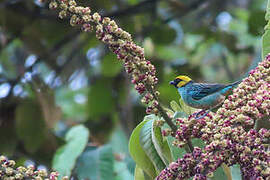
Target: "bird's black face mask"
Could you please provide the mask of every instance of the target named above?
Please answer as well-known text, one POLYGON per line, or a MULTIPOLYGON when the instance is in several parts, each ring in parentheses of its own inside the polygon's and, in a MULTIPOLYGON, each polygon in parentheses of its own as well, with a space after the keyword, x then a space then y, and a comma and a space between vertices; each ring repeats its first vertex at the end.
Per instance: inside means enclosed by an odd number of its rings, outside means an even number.
POLYGON ((183 81, 180 79, 176 79, 172 81, 170 81, 170 85, 174 85, 177 89, 178 88, 177 85, 180 81, 183 81))

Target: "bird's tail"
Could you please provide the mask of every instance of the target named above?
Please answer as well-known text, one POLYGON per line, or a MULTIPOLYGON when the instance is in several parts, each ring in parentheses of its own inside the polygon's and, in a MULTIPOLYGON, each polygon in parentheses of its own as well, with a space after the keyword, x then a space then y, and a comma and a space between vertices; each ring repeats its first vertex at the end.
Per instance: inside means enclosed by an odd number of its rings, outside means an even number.
POLYGON ((233 87, 232 88, 236 86, 242 82, 242 80, 238 80, 240 81, 237 81, 228 85, 229 86, 233 87))
POLYGON ((238 81, 237 81, 233 83, 229 84, 223 89, 221 93, 226 96, 230 94, 231 93, 233 88, 234 88, 243 81, 240 80, 238 81))

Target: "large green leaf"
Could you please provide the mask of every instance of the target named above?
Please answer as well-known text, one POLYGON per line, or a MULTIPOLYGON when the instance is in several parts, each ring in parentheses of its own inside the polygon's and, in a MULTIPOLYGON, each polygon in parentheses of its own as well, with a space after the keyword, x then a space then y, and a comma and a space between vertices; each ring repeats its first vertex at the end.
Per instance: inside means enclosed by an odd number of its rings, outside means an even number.
POLYGON ((65 176, 65 175, 69 176, 75 165, 77 159, 81 153, 82 153, 86 146, 88 141, 89 133, 88 129, 82 125, 78 125, 73 127, 66 133, 65 139, 67 143, 58 149, 55 154, 53 160, 53 169, 57 170, 60 174, 61 176, 65 176))
POLYGON ((184 148, 180 148, 176 146, 173 145, 173 141, 176 139, 173 137, 170 136, 166 137, 166 138, 168 142, 169 147, 171 152, 173 161, 175 161, 179 158, 182 158, 183 156, 186 152, 184 148))
POLYGON ((135 171, 134 180, 145 180, 144 175, 144 173, 142 169, 137 165, 136 166, 135 171))
POLYGON ((137 165, 135 169, 135 173, 134 180, 150 180, 154 179, 150 177, 137 165))
POLYGON ((205 143, 200 139, 198 138, 194 138, 190 141, 192 141, 192 145, 195 147, 199 147, 203 149, 205 147, 205 143))
POLYGON ((108 144, 98 148, 94 147, 87 147, 86 149, 81 155, 78 159, 77 165, 75 171, 78 176, 79 180, 80 179, 103 180, 112 179, 114 171, 114 157, 112 152, 112 148, 110 144, 108 144))
POLYGON ((232 180, 232 175, 230 167, 229 167, 224 163, 221 165, 223 170, 227 177, 227 180, 232 180))
POLYGON ((41 146, 45 139, 46 129, 44 118, 43 118, 41 109, 38 103, 33 100, 24 100, 16 109, 16 132, 17 134, 19 139, 23 141, 24 145, 24 146, 27 151, 32 153, 37 151, 40 146, 41 146))
POLYGON ((150 159, 154 165, 157 172, 159 172, 163 170, 166 166, 164 162, 163 162, 156 149, 155 148, 152 138, 152 128, 154 120, 158 118, 154 115, 149 115, 151 116, 151 120, 147 121, 143 126, 141 129, 140 134, 140 144, 143 149, 150 159))
POLYGON ((196 109, 189 106, 184 103, 183 99, 180 98, 179 101, 180 106, 182 110, 183 111, 187 114, 190 115, 194 113, 196 111, 198 111, 196 109))
MULTIPOLYGON (((165 138, 167 142, 169 147, 172 160, 172 161, 176 161, 178 158, 182 158, 183 156, 186 152, 184 148, 180 148, 174 145, 173 146, 175 139, 175 138, 171 136, 169 136, 165 137, 165 138)), ((169 128, 169 126, 165 123, 163 127, 162 128, 163 130, 169 128)))
POLYGON ((262 58, 264 58, 269 52, 270 54, 270 29, 267 28, 265 32, 262 37, 262 58))
POLYGON ((268 0, 267 7, 266 9, 265 20, 270 21, 270 0, 268 0))
POLYGON ((228 180, 226 175, 222 168, 220 167, 214 172, 214 176, 210 179, 217 180, 228 180))
POLYGON ((241 180, 242 179, 241 174, 240 166, 238 165, 234 165, 230 167, 232 175, 232 179, 235 180, 241 180))
POLYGON ((178 102, 172 101, 171 100, 170 105, 173 110, 173 111, 178 112, 178 111, 182 111, 181 107, 176 103, 178 102))
POLYGON ((131 135, 129 142, 129 151, 131 156, 138 166, 140 166, 148 175, 154 179, 156 175, 155 167, 143 149, 140 144, 140 139, 139 141, 140 136, 140 132, 145 123, 151 120, 151 117, 147 116, 146 116, 142 122, 134 129, 131 135))
POLYGON ((152 129, 152 140, 155 148, 158 154, 161 158, 165 165, 169 165, 169 163, 173 161, 171 153, 167 140, 162 136, 161 128, 160 126, 156 126, 153 122, 152 129))

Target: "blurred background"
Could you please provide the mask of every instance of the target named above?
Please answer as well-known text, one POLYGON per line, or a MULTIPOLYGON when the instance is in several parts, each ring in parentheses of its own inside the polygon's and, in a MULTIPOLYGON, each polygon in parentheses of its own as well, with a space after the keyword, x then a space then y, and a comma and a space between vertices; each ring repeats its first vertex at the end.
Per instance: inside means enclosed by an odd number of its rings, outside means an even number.
MULTIPOLYGON (((68 20, 59 20, 57 12, 48 9, 48 4, 33 0, 0 0, 0 153, 16 160, 19 166, 33 164, 39 168, 56 169, 67 164, 58 164, 57 157, 62 149, 66 149, 69 155, 79 147, 83 137, 87 143, 87 147, 77 154, 78 160, 71 163, 71 174, 74 179, 126 179, 133 179, 134 163, 128 153, 128 139, 132 131, 145 115, 145 108, 140 102, 140 97, 133 88, 121 64, 105 45, 97 41, 94 33, 81 33, 80 29, 71 27, 68 20), (76 137, 73 145, 65 146, 68 130, 76 125, 83 125, 68 134, 76 137)), ((147 58, 156 66, 159 80, 158 88, 161 94, 162 103, 166 106, 173 100, 178 100, 179 96, 174 88, 167 83, 179 74, 188 75, 197 81, 210 82, 228 83, 244 77, 248 70, 255 66, 260 61, 261 47, 261 37, 265 23, 264 17, 267 0, 134 0, 95 0, 77 2, 84 6, 90 6, 93 11, 112 18, 125 30, 129 32, 140 46, 144 47, 147 58)))

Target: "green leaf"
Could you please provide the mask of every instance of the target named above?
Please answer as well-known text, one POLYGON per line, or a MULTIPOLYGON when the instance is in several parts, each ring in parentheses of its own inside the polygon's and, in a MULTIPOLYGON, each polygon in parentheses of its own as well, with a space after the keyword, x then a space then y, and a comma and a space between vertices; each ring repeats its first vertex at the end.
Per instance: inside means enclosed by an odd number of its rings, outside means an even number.
POLYGON ((186 152, 184 149, 185 148, 180 148, 173 145, 173 141, 176 139, 173 137, 170 136, 166 137, 166 138, 168 142, 169 147, 172 155, 173 161, 175 161, 179 158, 182 158, 183 156, 186 152))
POLYGON ((232 179, 235 180, 242 180, 240 166, 238 165, 234 165, 230 167, 232 175, 232 179))
POLYGON ((214 172, 214 176, 210 179, 217 180, 228 180, 226 175, 221 167, 220 167, 214 172))
POLYGON ((142 122, 134 129, 131 135, 129 142, 129 151, 131 156, 138 166, 140 166, 148 175, 154 179, 156 175, 155 168, 153 164, 143 149, 140 144, 140 139, 139 141, 140 136, 140 132, 145 123, 151 120, 151 116, 146 116, 142 122))
POLYGON ((152 125, 152 140, 155 148, 158 154, 161 158, 165 165, 169 165, 169 163, 173 161, 170 149, 167 141, 162 135, 161 128, 158 126, 152 125))
POLYGON ((205 146, 205 145, 204 141, 198 138, 192 138, 191 142, 192 140, 192 145, 195 147, 204 148, 205 146))
POLYGON ((163 170, 166 166, 159 155, 156 149, 152 140, 152 128, 154 120, 154 119, 158 118, 154 115, 150 115, 153 119, 150 120, 145 123, 141 129, 140 134, 140 144, 143 149, 150 159, 154 165, 156 170, 158 173, 163 170))
POLYGON ((110 53, 109 53, 105 56, 104 57, 102 63, 101 70, 102 74, 106 77, 113 77, 115 76, 121 71, 122 67, 122 66, 119 60, 117 60, 116 56, 110 53))
POLYGON ((270 30, 268 29, 266 29, 266 30, 262 37, 262 58, 264 58, 269 52, 270 54, 270 30))
POLYGON ((270 0, 268 0, 267 7, 266 11, 265 20, 268 21, 266 26, 265 27, 265 32, 262 37, 262 58, 264 58, 269 52, 270 54, 270 0))
POLYGON ((224 163, 221 165, 223 170, 227 177, 227 180, 232 180, 232 178, 231 169, 224 163))
POLYGON ((169 116, 174 116, 175 113, 173 113, 175 112, 170 109, 165 107, 164 109, 167 113, 169 116))
POLYGON ((144 175, 144 173, 142 169, 137 165, 136 166, 135 171, 134 180, 145 180, 144 175))
POLYGON ((182 118, 186 117, 186 119, 189 115, 184 112, 185 111, 179 111, 181 112, 176 112, 173 114, 173 118, 176 119, 178 118, 182 118))
POLYGON ((138 165, 136 165, 135 172, 134 180, 151 180, 154 178, 149 177, 138 165))
POLYGON ((114 157, 112 152, 112 148, 110 144, 108 144, 98 148, 94 147, 87 147, 86 149, 81 155, 78 159, 77 165, 75 171, 78 176, 78 179, 104 180, 111 179, 112 179, 114 171, 114 157))
POLYGON ((260 10, 253 10, 255 11, 251 11, 250 14, 248 22, 248 31, 252 34, 256 36, 260 36, 263 32, 264 24, 265 26, 266 22, 264 18, 264 11, 260 10))
POLYGON ((89 133, 88 129, 82 125, 78 125, 73 127, 67 132, 67 133, 65 137, 66 144, 58 149, 55 154, 53 160, 53 169, 57 170, 60 174, 61 176, 70 175, 73 168, 74 168, 76 161, 79 156, 83 151, 86 146, 88 141, 89 133))
MULTIPOLYGON (((173 145, 175 140, 175 138, 171 136, 169 136, 165 137, 165 138, 169 146, 169 148, 171 153, 172 161, 176 161, 178 158, 182 158, 183 156, 186 152, 184 148, 180 148, 176 146, 173 145)), ((165 129, 169 128, 168 124, 165 123, 162 128, 162 130, 165 129)))
POLYGON ((268 0, 267 7, 266 9, 265 20, 270 21, 270 0, 268 0))
POLYGON ((171 108, 176 112, 178 112, 182 111, 181 107, 176 103, 178 102, 172 101, 170 103, 171 108))
POLYGON ((193 108, 188 106, 189 105, 186 105, 182 99, 179 100, 180 106, 182 110, 183 111, 187 114, 190 115, 192 114, 197 110, 193 108))
POLYGON ((40 146, 41 146, 45 139, 46 131, 46 127, 44 119, 42 115, 42 112, 40 107, 38 103, 33 100, 24 100, 16 109, 16 123, 15 125, 17 134, 19 139, 23 141, 26 151, 32 153, 36 152, 40 146))

